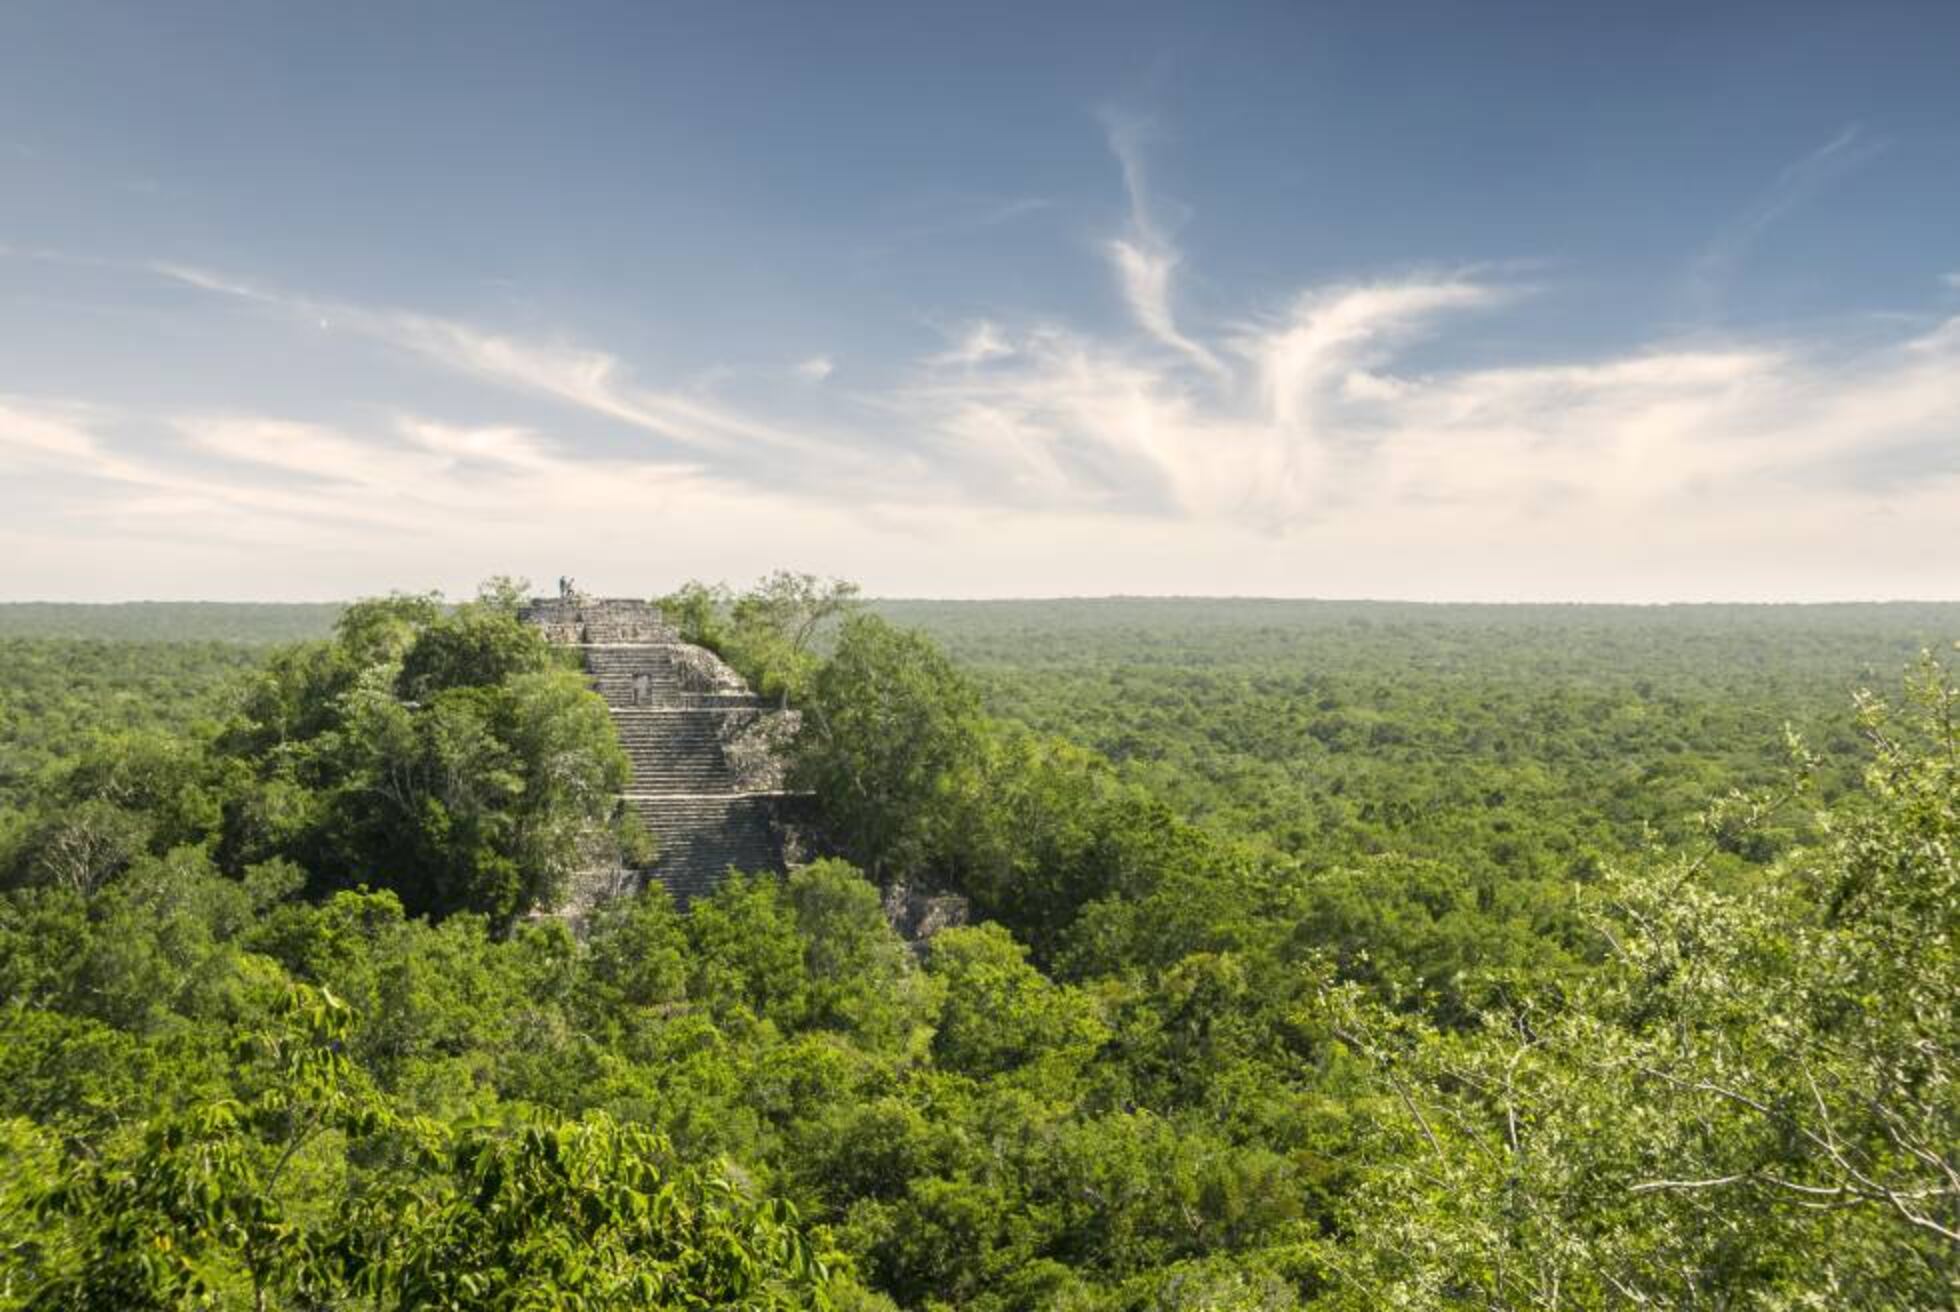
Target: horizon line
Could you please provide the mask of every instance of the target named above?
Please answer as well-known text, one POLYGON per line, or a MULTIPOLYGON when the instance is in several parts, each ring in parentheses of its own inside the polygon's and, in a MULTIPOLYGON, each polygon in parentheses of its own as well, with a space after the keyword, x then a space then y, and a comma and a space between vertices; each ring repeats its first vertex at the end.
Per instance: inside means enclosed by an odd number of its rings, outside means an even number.
MULTIPOLYGON (((1199 593, 1118 593, 992 595, 893 595, 861 597, 864 603, 994 605, 1043 603, 1182 602, 1427 606, 1468 606, 1497 608, 1562 607, 1641 609, 1729 607, 1960 606, 1960 597, 1833 597, 1802 600, 1735 598, 1698 599, 1598 600, 1564 598, 1512 599, 1199 593)), ((394 595, 430 595, 405 589, 337 598, 228 599, 177 597, 131 597, 102 601, 40 597, 0 599, 0 607, 45 606, 89 607, 180 606, 348 606, 355 602, 394 595)), ((591 594, 592 600, 657 600, 661 594, 591 594)), ((434 595, 451 600, 438 589, 434 595)))

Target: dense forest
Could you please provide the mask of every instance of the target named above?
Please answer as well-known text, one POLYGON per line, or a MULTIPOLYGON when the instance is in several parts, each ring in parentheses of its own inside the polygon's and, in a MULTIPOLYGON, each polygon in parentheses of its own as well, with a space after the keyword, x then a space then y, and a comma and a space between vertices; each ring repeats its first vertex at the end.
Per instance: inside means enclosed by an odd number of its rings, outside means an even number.
POLYGON ((691 584, 663 600, 679 628, 803 713, 792 777, 816 795, 826 856, 785 876, 748 872, 684 909, 654 890, 575 925, 543 913, 580 861, 644 858, 647 840, 614 802, 625 767, 604 709, 565 658, 517 621, 507 580, 462 605, 406 594, 338 607, 0 607, 0 1307, 1257 1309, 1950 1306, 1960 1291, 1960 1017, 1960 694, 1951 671, 1960 607, 1472 607, 1266 601, 860 602, 850 587, 780 574, 747 591, 691 584), (888 888, 962 896, 970 922, 909 942, 886 919, 888 888))
POLYGON ((222 642, 254 645, 297 642, 321 638, 329 633, 344 607, 340 604, 156 602, 97 604, 41 602, 0 603, 0 638, 54 638, 61 639, 172 642, 222 642))

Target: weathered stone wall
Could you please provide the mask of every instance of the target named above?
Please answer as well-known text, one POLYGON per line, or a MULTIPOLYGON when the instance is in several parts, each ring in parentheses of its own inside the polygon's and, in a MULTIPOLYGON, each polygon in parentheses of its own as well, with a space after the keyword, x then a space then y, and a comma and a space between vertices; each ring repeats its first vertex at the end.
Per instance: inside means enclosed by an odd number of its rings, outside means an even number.
POLYGON ((787 771, 788 751, 800 725, 800 715, 797 711, 759 708, 751 711, 731 710, 721 721, 721 748, 737 787, 743 791, 780 792, 788 789, 787 771))
POLYGON ((914 891, 903 884, 894 884, 884 890, 881 900, 885 917, 899 935, 919 950, 936 934, 945 929, 961 927, 969 922, 970 906, 967 898, 957 894, 931 894, 914 891))
POLYGON ((677 639, 670 655, 681 690, 698 694, 749 697, 753 695, 742 677, 712 652, 702 647, 680 643, 677 639))
POLYGON ((598 599, 575 596, 534 599, 520 614, 525 621, 540 628, 549 642, 571 645, 614 643, 679 643, 679 636, 656 606, 650 602, 625 599, 598 599))

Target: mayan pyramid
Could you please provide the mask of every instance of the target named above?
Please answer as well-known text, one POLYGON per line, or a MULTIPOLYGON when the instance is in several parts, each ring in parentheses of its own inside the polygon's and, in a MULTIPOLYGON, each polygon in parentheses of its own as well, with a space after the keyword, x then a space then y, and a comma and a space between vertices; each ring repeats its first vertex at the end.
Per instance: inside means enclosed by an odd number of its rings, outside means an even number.
POLYGON ((659 880, 681 904, 712 891, 731 869, 747 872, 785 869, 788 820, 797 797, 785 787, 783 749, 796 727, 796 712, 772 707, 756 696, 737 673, 706 648, 684 642, 655 606, 642 600, 585 598, 569 592, 558 598, 535 600, 520 613, 551 642, 578 650, 594 689, 605 701, 632 768, 625 802, 638 814, 658 843, 654 865, 644 870, 594 869, 576 878, 561 910, 575 914, 604 898, 643 887, 647 879, 659 880))

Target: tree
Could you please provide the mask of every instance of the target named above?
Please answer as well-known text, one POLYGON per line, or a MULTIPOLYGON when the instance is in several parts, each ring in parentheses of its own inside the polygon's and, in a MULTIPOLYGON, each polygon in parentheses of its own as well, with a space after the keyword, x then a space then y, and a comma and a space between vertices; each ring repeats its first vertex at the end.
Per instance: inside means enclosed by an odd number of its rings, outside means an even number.
POLYGON ((658 603, 685 640, 709 647, 730 663, 762 696, 779 697, 785 706, 806 696, 820 661, 816 646, 827 630, 849 616, 858 606, 859 586, 840 579, 825 580, 811 574, 778 570, 739 595, 722 586, 690 582, 658 603))
POLYGON ((877 889, 845 861, 822 860, 793 871, 787 882, 787 897, 804 943, 804 961, 808 984, 808 1025, 848 1032, 869 1049, 899 1048, 931 1018, 934 1000, 915 958, 884 917, 877 889))
POLYGON ((793 754, 792 779, 817 793, 830 831, 845 855, 879 881, 922 872, 948 830, 953 800, 950 779, 953 768, 976 752, 979 732, 978 698, 969 683, 929 639, 867 614, 845 621, 834 653, 816 672, 793 754))
POLYGON ((510 575, 493 575, 478 585, 475 604, 499 612, 514 616, 531 600, 531 583, 528 578, 510 575))
POLYGON ((386 1308, 664 1307, 821 1308, 852 1287, 833 1254, 809 1235, 787 1202, 750 1200, 720 1174, 683 1165, 659 1135, 597 1115, 569 1123, 534 1117, 512 1128, 444 1125, 402 1117, 366 1082, 347 1054, 352 1014, 332 993, 295 985, 264 1026, 239 1036, 240 1053, 265 1075, 248 1098, 216 1100, 154 1119, 139 1141, 58 1169, 39 1138, 0 1121, 0 1162, 16 1168, 0 1191, 0 1215, 41 1223, 0 1252, 0 1288, 20 1291, 26 1309, 93 1307, 161 1310, 201 1304, 248 1307, 365 1305, 386 1308), (361 1188, 334 1188, 333 1173, 309 1178, 301 1165, 321 1147, 362 1155, 389 1167, 361 1188))
POLYGON ((721 652, 724 644, 724 630, 728 613, 733 603, 733 596, 726 584, 707 584, 692 580, 655 602, 683 640, 721 652))
POLYGON ((1066 1070, 1087 1059, 1108 1034, 1088 995, 1052 983, 1027 962, 1027 951, 996 924, 944 930, 930 941, 929 972, 944 988, 944 1000, 932 1047, 936 1058, 944 1067, 980 1077, 995 1075, 1052 1057, 1066 1070))
POLYGON ((1861 718, 1874 750, 1864 793, 1823 809, 1811 826, 1824 840, 1786 856, 1761 878, 1737 883, 1717 878, 1711 859, 1736 832, 1770 822, 1808 791, 1810 758, 1799 750, 1794 781, 1782 797, 1735 796, 1710 812, 1702 851, 1603 879, 1592 920, 1608 950, 1602 969, 1562 991, 1535 989, 1485 1012, 1480 1030, 1455 1036, 1383 1010, 1351 984, 1323 988, 1321 1022, 1374 1060, 1383 1080, 1383 1158, 1351 1201, 1352 1243, 1324 1255, 1360 1305, 1458 1298, 1508 1306, 1603 1301, 1682 1306, 1749 1296, 1759 1305, 1936 1306, 1947 1300, 1960 1250, 1960 1049, 1960 954, 1955 947, 1960 888, 1960 693, 1930 660, 1912 682, 1907 716, 1867 700, 1861 718))
POLYGON ((629 771, 608 713, 577 672, 553 667, 546 643, 496 599, 466 604, 445 617, 433 598, 393 598, 351 606, 331 643, 276 658, 219 748, 248 771, 226 806, 221 855, 234 868, 271 856, 291 856, 310 872, 315 892, 366 885, 395 888, 411 914, 483 913, 501 927, 533 906, 551 903, 570 870, 614 859, 630 839, 617 798, 629 771))
POLYGON ((741 1008, 753 1016, 768 1018, 785 1030, 801 1024, 807 1011, 807 979, 803 943, 780 878, 767 873, 728 877, 710 896, 693 904, 685 923, 693 957, 688 986, 688 996, 712 1008, 719 1018, 741 1008))
POLYGON ((651 880, 639 896, 614 898, 601 903, 594 911, 586 928, 587 970, 602 996, 593 1000, 595 1016, 617 1020, 620 1009, 653 1007, 680 1002, 686 995, 687 929, 664 885, 651 880))
POLYGON ((419 702, 447 689, 498 685, 520 674, 539 672, 551 666, 550 650, 538 630, 517 620, 514 611, 487 601, 460 606, 455 613, 427 625, 418 633, 403 656, 396 688, 405 699, 419 702))
POLYGON ((330 993, 299 987, 289 990, 264 1027, 239 1038, 239 1058, 263 1067, 268 1077, 250 1100, 220 1099, 152 1119, 138 1142, 75 1164, 45 1184, 34 1208, 64 1231, 56 1260, 39 1270, 23 1306, 29 1309, 96 1307, 172 1309, 200 1302, 235 1302, 261 1311, 290 1292, 311 1291, 323 1281, 321 1235, 295 1222, 291 1167, 326 1135, 369 1122, 374 1111, 370 1096, 342 1049, 351 1019, 345 1006, 330 993))
POLYGON ((727 640, 738 668, 743 668, 764 696, 779 696, 785 705, 806 695, 818 662, 813 644, 825 627, 844 618, 856 608, 859 589, 855 583, 778 570, 733 602, 727 640))
POLYGON ((385 1193, 355 1210, 345 1248, 353 1289, 371 1293, 381 1307, 451 1309, 718 1307, 764 1310, 828 1308, 833 1290, 849 1284, 833 1267, 839 1258, 806 1234, 794 1207, 783 1201, 749 1201, 723 1176, 682 1166, 658 1134, 596 1115, 575 1123, 534 1122, 511 1132, 474 1128, 456 1136, 446 1152, 446 1171, 434 1180, 385 1193))
POLYGON ((28 882, 48 884, 86 896, 95 893, 147 847, 153 826, 144 815, 108 801, 90 798, 75 803, 46 818, 27 838, 27 850, 32 853, 27 872, 28 882))

